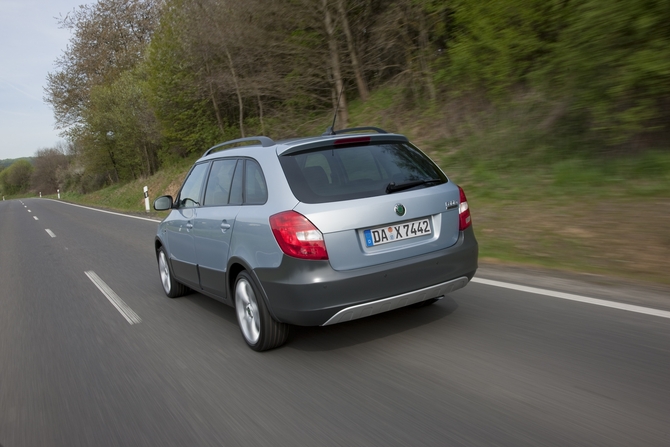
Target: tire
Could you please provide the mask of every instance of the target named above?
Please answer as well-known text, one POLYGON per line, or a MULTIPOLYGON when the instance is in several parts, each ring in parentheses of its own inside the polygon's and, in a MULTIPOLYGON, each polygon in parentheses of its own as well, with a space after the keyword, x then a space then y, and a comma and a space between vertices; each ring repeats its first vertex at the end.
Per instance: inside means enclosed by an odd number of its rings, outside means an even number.
POLYGON ((158 252, 158 263, 159 273, 164 292, 169 298, 176 298, 185 295, 190 289, 176 280, 173 275, 171 269, 165 249, 161 246, 158 252))
POLYGON ((255 351, 266 351, 283 345, 288 338, 289 328, 288 324, 278 322, 272 318, 254 281, 247 271, 241 271, 236 279, 234 292, 235 308, 238 322, 243 337, 248 346, 255 351))
POLYGON ((441 298, 432 298, 430 299, 412 304, 408 307, 413 308, 422 308, 433 304, 439 300, 441 298))

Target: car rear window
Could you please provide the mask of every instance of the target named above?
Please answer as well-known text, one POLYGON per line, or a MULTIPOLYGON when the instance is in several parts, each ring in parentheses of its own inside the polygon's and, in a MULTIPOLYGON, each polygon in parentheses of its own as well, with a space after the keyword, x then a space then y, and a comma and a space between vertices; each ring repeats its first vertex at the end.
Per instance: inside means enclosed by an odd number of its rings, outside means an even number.
POLYGON ((427 156, 414 146, 404 143, 393 142, 386 144, 360 144, 344 146, 330 147, 280 156, 280 162, 293 192, 297 199, 306 203, 322 203, 384 195, 399 190, 427 187, 447 182, 447 177, 427 156))

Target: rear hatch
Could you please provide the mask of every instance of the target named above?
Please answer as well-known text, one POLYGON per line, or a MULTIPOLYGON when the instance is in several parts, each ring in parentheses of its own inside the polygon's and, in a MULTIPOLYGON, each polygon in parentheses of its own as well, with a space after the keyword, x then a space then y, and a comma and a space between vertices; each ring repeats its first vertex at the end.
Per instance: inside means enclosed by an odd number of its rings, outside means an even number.
POLYGON ((311 144, 309 148, 282 153, 279 158, 293 193, 300 202, 294 209, 310 220, 323 234, 331 266, 337 270, 349 270, 403 259, 446 248, 455 244, 459 234, 459 190, 431 160, 402 136, 385 136, 342 138, 326 142, 327 146, 311 144))

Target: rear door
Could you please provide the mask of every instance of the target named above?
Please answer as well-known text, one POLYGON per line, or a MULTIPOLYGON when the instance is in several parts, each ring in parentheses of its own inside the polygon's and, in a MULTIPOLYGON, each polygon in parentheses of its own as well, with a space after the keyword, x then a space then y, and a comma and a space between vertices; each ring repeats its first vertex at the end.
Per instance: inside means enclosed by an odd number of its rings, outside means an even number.
POLYGON ((253 235, 259 226, 255 223, 250 223, 243 219, 241 224, 237 221, 243 210, 249 211, 255 205, 263 205, 267 200, 268 195, 267 186, 260 165, 255 160, 249 158, 221 159, 213 162, 205 193, 204 206, 198 210, 198 217, 195 224, 195 245, 200 273, 200 281, 203 289, 225 299, 227 294, 225 278, 232 239, 237 237, 237 242, 249 246, 253 246, 253 235))

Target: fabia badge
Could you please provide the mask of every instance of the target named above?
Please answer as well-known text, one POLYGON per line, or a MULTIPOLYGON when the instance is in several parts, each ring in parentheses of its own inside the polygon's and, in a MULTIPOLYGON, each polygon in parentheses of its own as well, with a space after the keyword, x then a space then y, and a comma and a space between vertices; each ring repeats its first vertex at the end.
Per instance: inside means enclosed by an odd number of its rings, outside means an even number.
POLYGON ((395 205, 394 209, 397 215, 400 216, 404 216, 406 212, 405 206, 399 203, 395 205))
POLYGON ((445 202, 445 206, 447 210, 458 208, 459 204, 459 202, 454 200, 450 200, 452 201, 445 202))

